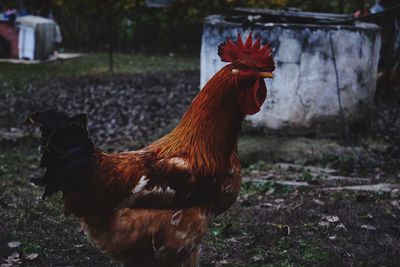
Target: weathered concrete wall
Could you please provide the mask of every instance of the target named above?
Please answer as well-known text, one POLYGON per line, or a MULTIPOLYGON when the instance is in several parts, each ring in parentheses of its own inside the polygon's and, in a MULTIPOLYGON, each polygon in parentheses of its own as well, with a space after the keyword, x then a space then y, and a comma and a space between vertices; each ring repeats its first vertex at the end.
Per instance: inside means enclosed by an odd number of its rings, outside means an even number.
MULTIPOLYGON (((341 92, 342 107, 348 120, 355 123, 364 121, 373 102, 376 85, 377 66, 379 57, 380 41, 379 27, 371 24, 361 23, 354 26, 309 25, 270 23, 257 23, 252 30, 254 37, 261 36, 263 42, 272 42, 274 57, 277 69, 274 74, 274 80, 267 80, 268 97, 266 102, 259 113, 249 118, 253 125, 265 127, 273 130, 288 131, 292 133, 310 133, 333 134, 341 132, 341 127, 337 127, 340 120, 336 79, 329 39, 329 31, 331 32, 338 71, 339 85, 341 92)), ((240 24, 225 21, 222 16, 210 16, 206 19, 202 38, 201 59, 201 87, 226 63, 221 62, 217 54, 217 46, 229 37, 235 39, 239 31, 246 38, 251 29, 243 29, 240 24)))

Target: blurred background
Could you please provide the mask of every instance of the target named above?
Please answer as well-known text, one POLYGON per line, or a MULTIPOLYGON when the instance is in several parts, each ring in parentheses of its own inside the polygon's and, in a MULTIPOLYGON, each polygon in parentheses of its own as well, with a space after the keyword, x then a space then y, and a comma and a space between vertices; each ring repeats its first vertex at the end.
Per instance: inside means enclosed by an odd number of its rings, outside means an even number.
MULTIPOLYGON (((90 0, 78 1, 48 0, 44 1, 38 0, 2 0, 0 10, 4 12, 15 9, 18 15, 34 15, 54 19, 62 30, 63 42, 62 47, 69 50, 78 51, 103 51, 106 44, 111 44, 117 51, 172 52, 181 52, 194 53, 199 52, 204 18, 208 15, 213 14, 230 15, 235 7, 247 7, 281 9, 296 8, 305 11, 354 14, 359 15, 370 13, 369 9, 375 5, 375 0, 363 0, 343 1, 339 0, 319 1, 282 0, 258 1, 225 0, 195 1, 191 0, 129 1, 98 1, 90 0)), ((387 8, 394 5, 397 1, 383 0, 380 6, 387 8)))
POLYGON ((108 152, 137 149, 162 136, 175 126, 201 87, 223 65, 217 55, 217 45, 229 37, 235 39, 238 32, 246 37, 251 31, 265 43, 270 40, 276 65, 275 80, 267 82, 268 98, 261 112, 245 120, 239 140, 239 152, 243 169, 243 188, 237 203, 225 214, 215 221, 205 239, 200 266, 397 266, 400 255, 400 164, 400 4, 395 0, 329 0, 325 1, 297 0, 241 1, 237 0, 139 0, 100 1, 90 0, 0 0, 0 266, 118 266, 91 246, 80 231, 76 220, 61 216, 61 194, 47 201, 40 200, 41 190, 29 184, 29 177, 39 174, 37 144, 38 131, 25 121, 31 113, 38 110, 59 110, 71 114, 88 113, 90 130, 96 145, 108 152))

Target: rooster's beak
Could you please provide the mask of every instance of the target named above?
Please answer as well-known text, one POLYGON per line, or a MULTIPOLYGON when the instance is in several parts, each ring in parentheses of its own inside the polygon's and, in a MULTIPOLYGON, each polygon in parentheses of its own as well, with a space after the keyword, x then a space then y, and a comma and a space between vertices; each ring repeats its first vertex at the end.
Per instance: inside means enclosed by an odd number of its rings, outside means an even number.
POLYGON ((273 73, 271 72, 259 72, 260 77, 266 79, 264 78, 268 78, 273 79, 273 73))

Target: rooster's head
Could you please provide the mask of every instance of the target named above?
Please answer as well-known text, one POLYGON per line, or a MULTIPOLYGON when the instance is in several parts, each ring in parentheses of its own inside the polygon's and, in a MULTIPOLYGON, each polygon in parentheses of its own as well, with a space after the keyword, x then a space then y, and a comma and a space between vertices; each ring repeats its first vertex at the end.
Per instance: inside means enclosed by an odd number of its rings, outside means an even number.
POLYGON ((275 67, 271 51, 271 47, 267 44, 261 47, 261 39, 259 38, 253 43, 252 33, 250 33, 244 44, 239 33, 238 35, 236 43, 228 38, 227 41, 221 44, 218 49, 218 53, 222 61, 226 62, 230 62, 231 75, 235 82, 238 91, 240 108, 245 114, 250 115, 257 113, 267 97, 267 89, 264 80, 266 78, 273 78, 272 72, 274 71, 275 67))

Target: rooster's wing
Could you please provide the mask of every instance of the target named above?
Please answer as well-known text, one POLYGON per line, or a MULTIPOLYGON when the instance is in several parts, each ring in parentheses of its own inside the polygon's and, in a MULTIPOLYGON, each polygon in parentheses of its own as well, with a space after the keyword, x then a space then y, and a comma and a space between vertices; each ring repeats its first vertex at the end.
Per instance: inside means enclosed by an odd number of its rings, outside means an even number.
POLYGON ((181 158, 171 158, 169 159, 145 160, 145 170, 131 190, 130 194, 118 205, 116 209, 129 208, 141 208, 170 209, 183 208, 201 205, 206 203, 214 193, 215 181, 212 177, 196 175, 186 163, 187 161, 181 158))

